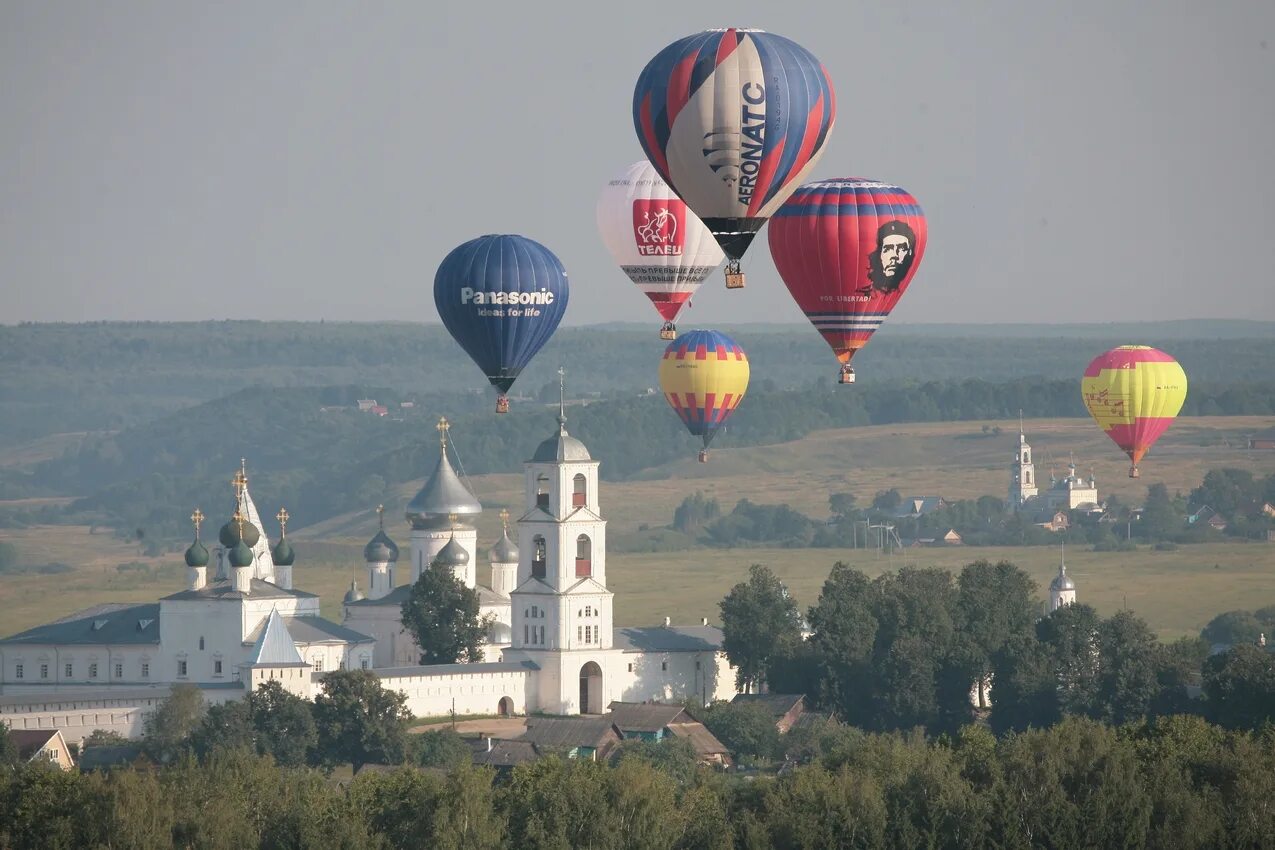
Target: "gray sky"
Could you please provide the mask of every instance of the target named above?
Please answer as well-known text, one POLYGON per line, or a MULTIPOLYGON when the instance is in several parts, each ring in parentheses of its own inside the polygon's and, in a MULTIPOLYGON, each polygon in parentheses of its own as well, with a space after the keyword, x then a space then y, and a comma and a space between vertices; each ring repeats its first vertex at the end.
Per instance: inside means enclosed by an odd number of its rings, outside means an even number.
MULTIPOLYGON (((658 322, 656 313, 609 259, 595 231, 593 206, 602 183, 641 154, 629 117, 633 83, 647 60, 670 41, 707 27, 758 26, 797 40, 823 61, 837 90, 839 117, 815 177, 864 176, 897 182, 917 196, 929 216, 930 247, 894 321, 1104 321, 1205 317, 1275 319, 1275 175, 1275 2, 1002 2, 799 3, 589 2, 171 2, 0 0, 0 321, 227 318, 438 321, 431 297, 434 269, 450 247, 484 232, 518 232, 544 242, 561 257, 572 279, 568 324, 628 319, 658 322)), ((686 326, 761 320, 804 321, 773 269, 763 233, 745 259, 749 288, 730 293, 712 276, 680 323, 686 326)))

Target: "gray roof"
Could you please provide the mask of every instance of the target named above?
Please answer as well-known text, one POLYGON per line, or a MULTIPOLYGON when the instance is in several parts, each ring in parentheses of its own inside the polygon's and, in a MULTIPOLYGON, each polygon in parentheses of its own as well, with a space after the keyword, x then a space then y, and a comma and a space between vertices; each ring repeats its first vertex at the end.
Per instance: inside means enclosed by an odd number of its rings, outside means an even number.
POLYGON ((144 756, 144 749, 141 743, 136 744, 96 746, 81 750, 78 766, 82 772, 105 769, 115 767, 126 767, 144 756))
POLYGON ((470 558, 469 554, 465 549, 456 539, 453 535, 437 554, 436 560, 447 566, 464 566, 468 565, 470 558))
POLYGON ((519 559, 519 550, 509 537, 506 529, 502 534, 501 539, 489 550, 489 558, 492 563, 516 563, 519 559))
POLYGON ((693 750, 699 755, 728 755, 730 750, 700 722, 679 722, 670 724, 667 727, 673 736, 688 740, 693 750))
POLYGON ((364 552, 365 562, 374 563, 397 561, 399 554, 399 548, 391 538, 385 533, 384 529, 380 529, 365 547, 364 552))
POLYGON ((614 629, 613 648, 627 651, 713 651, 720 650, 723 644, 723 637, 721 628, 712 626, 658 627, 623 627, 614 629))
POLYGON ((737 694, 730 701, 734 704, 750 704, 761 705, 775 717, 779 718, 784 716, 795 707, 802 703, 805 695, 795 694, 737 694))
POLYGON ((140 605, 106 604, 83 610, 60 620, 33 628, 1 640, 0 644, 56 645, 133 644, 158 644, 160 640, 159 603, 149 603, 140 605))
POLYGON ((162 600, 184 600, 207 599, 244 599, 318 598, 315 594, 293 589, 285 589, 266 581, 254 578, 250 582, 248 593, 243 593, 235 590, 232 581, 222 581, 210 584, 198 590, 185 590, 163 597, 162 600))
POLYGON ((1060 568, 1060 573, 1051 581, 1050 588, 1052 591, 1075 590, 1076 586, 1074 580, 1065 574, 1065 565, 1060 568))
POLYGON ((412 585, 399 585, 384 596, 376 599, 364 598, 344 603, 352 607, 392 605, 399 606, 411 596, 412 585))
POLYGON ((588 450, 581 441, 569 435, 565 427, 565 419, 559 418, 559 432, 545 440, 538 446, 529 462, 588 461, 592 460, 588 450))
POLYGON ((267 619, 264 628, 257 640, 245 666, 256 667, 298 667, 309 666, 303 661, 287 628, 277 610, 273 609, 267 619))
MULTIPOLYGON (((345 627, 322 617, 310 615, 311 616, 283 617, 283 623, 294 642, 307 643, 341 642, 346 643, 364 643, 375 642, 374 638, 345 627)), ((245 643, 256 644, 269 619, 247 636, 245 643)))
POLYGON ((519 740, 506 740, 500 739, 491 741, 491 750, 479 749, 474 752, 472 758, 473 764, 507 768, 519 764, 537 760, 541 755, 533 742, 519 740))
POLYGON ((608 717, 621 732, 658 732, 673 723, 680 722, 695 722, 693 718, 686 712, 683 706, 674 704, 611 702, 608 717))
POLYGON ((488 587, 478 584, 475 588, 478 594, 481 605, 507 605, 511 604, 511 600, 509 596, 499 593, 488 587))
POLYGON ((425 665, 384 668, 373 668, 372 672, 380 677, 423 676, 442 675, 498 673, 503 672, 533 672, 540 669, 538 665, 530 661, 518 662, 490 662, 425 665))
POLYGON ((604 717, 577 716, 573 717, 528 717, 526 730, 518 739, 534 744, 538 749, 586 747, 599 749, 610 743, 618 741, 620 737, 609 718, 604 717))
POLYGON ((481 513, 482 507, 478 500, 457 475, 450 462, 444 447, 440 452, 439 460, 428 480, 407 506, 406 517, 413 527, 421 527, 430 519, 451 514, 464 515, 475 515, 481 513))
POLYGON ((365 598, 363 593, 359 590, 355 581, 352 581, 349 589, 343 597, 343 603, 347 604, 359 601, 365 598))

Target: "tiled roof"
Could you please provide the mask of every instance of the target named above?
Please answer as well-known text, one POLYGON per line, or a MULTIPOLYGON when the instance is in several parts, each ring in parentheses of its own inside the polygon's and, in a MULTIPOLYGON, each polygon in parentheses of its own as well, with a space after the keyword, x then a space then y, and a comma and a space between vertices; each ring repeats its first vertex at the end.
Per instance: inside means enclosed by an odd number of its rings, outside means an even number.
POLYGON ((57 645, 130 644, 158 644, 160 639, 159 610, 158 602, 139 605, 117 606, 96 606, 61 620, 31 629, 1 640, 0 644, 57 645))
POLYGON ((624 627, 614 629, 613 647, 625 651, 716 651, 722 647, 723 639, 721 628, 712 626, 624 627))

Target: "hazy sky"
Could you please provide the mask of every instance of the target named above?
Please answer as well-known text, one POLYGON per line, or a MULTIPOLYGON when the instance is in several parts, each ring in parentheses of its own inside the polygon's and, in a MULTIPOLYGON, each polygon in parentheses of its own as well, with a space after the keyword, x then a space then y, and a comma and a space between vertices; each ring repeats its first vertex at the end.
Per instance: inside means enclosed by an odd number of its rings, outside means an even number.
MULTIPOLYGON (((707 27, 754 26, 785 35, 810 49, 827 66, 838 95, 838 119, 815 177, 864 176, 897 182, 918 197, 929 218, 930 240, 924 263, 894 320, 1035 322, 1232 317, 1275 319, 1275 2, 1113 2, 653 2, 171 2, 0 0, 0 322, 115 319, 437 319, 432 300, 433 271, 450 247, 484 232, 518 232, 544 242, 563 259, 573 284, 568 324, 658 317, 613 263, 596 235, 593 206, 602 183, 641 155, 629 115, 633 83, 647 60, 670 41, 707 27)), ((804 321, 773 269, 763 233, 745 259, 749 288, 727 293, 718 273, 705 286, 682 326, 761 320, 804 321)))

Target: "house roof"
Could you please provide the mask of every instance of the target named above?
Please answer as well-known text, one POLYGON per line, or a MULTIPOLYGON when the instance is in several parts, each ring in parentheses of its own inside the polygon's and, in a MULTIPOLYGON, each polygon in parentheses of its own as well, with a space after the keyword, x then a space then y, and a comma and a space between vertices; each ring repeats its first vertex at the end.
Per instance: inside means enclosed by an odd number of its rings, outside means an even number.
POLYGON ((493 767, 509 767, 537 760, 542 755, 535 744, 529 741, 521 740, 506 740, 500 739, 491 741, 491 749, 478 749, 473 754, 472 760, 474 765, 485 765, 493 767))
POLYGON ((163 597, 162 600, 236 599, 272 599, 295 598, 317 598, 316 594, 293 589, 284 589, 270 582, 255 578, 250 580, 249 591, 246 593, 235 590, 233 582, 226 580, 209 584, 197 590, 185 590, 163 597))
POLYGON ((302 659, 296 648, 294 640, 277 609, 272 609, 247 661, 243 666, 256 667, 302 667, 309 666, 302 659))
POLYGON ((24 761, 28 761, 58 735, 58 729, 49 730, 10 730, 8 736, 17 749, 19 758, 24 761))
POLYGON ((130 765, 143 755, 144 750, 142 744, 94 746, 81 750, 78 765, 81 771, 89 771, 130 765))
POLYGON ((573 717, 534 717, 528 719, 526 730, 518 739, 535 745, 538 749, 588 747, 599 749, 609 743, 618 741, 620 737, 609 718, 577 716, 573 717))
POLYGON ((723 644, 722 629, 712 626, 655 626, 651 627, 623 627, 614 629, 613 648, 625 651, 652 652, 667 651, 719 651, 723 644))
POLYGON ((702 723, 695 722, 669 724, 668 729, 673 736, 688 740, 695 752, 700 755, 724 755, 729 753, 728 748, 717 739, 702 723))
POLYGON ((763 706, 776 718, 783 717, 790 711, 804 700, 804 695, 782 694, 738 694, 730 701, 734 704, 754 704, 763 706))
POLYGON ((160 639, 160 607, 157 602, 138 605, 101 605, 86 609, 54 622, 33 628, 1 640, 0 644, 59 645, 128 644, 158 644, 160 639))
POLYGON ((681 705, 611 702, 608 717, 621 732, 658 732, 670 724, 676 722, 689 722, 694 721, 681 705))
MULTIPOLYGON (((342 642, 347 643, 373 643, 375 639, 319 616, 309 615, 303 616, 282 618, 287 631, 296 642, 307 643, 342 642)), ((255 644, 266 626, 266 620, 245 639, 245 644, 255 644)))

